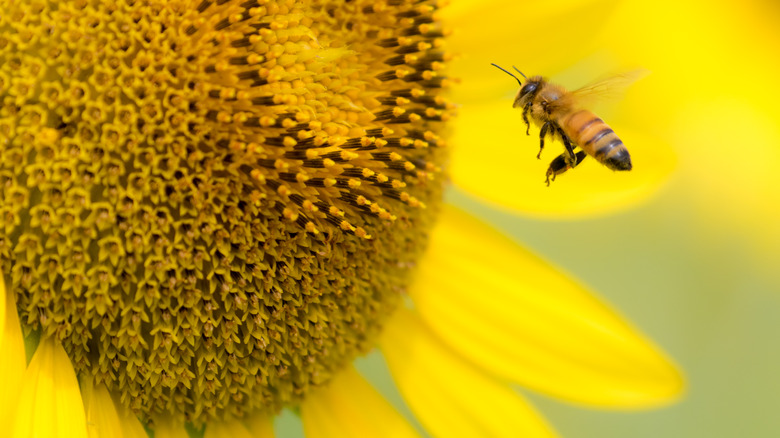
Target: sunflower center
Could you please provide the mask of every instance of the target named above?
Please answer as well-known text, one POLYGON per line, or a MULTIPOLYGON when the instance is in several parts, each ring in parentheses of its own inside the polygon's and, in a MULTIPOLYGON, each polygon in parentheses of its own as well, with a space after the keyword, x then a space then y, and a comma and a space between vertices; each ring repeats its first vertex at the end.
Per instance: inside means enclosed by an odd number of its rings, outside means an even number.
POLYGON ((371 347, 384 318, 395 308, 423 246, 441 195, 445 149, 438 135, 451 107, 441 98, 442 32, 433 15, 437 2, 406 0, 382 2, 231 0, 31 1, 5 3, 0 9, 0 262, 26 329, 57 337, 65 346, 81 378, 95 378, 146 419, 165 413, 196 422, 293 405, 355 356, 371 347))

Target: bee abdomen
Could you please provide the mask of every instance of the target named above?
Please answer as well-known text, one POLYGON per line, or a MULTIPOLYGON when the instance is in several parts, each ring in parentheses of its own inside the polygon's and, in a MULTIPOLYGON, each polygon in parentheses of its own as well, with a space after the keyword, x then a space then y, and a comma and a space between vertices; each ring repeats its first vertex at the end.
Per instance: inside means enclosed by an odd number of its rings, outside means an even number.
POLYGON ((630 170, 632 166, 630 156, 626 147, 614 131, 602 120, 589 110, 580 110, 566 116, 559 123, 565 132, 576 145, 612 170, 630 170))
POLYGON ((631 170, 632 166, 630 156, 627 149, 620 139, 613 133, 614 138, 607 142, 597 143, 595 147, 595 158, 613 170, 631 170))

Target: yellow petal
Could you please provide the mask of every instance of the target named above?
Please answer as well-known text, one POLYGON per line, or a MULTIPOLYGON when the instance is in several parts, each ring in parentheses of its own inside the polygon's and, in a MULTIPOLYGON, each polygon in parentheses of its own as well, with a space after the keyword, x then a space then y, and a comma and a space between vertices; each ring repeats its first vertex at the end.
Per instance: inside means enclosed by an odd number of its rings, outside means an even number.
POLYGON ((91 378, 84 378, 82 382, 82 393, 86 417, 88 437, 92 438, 113 437, 123 438, 123 427, 116 409, 108 391, 103 383, 95 386, 91 378))
POLYGON ((549 76, 591 53, 595 45, 588 43, 594 39, 593 23, 601 23, 611 12, 617 2, 613 0, 556 0, 541 2, 456 1, 441 10, 442 20, 454 30, 446 43, 457 56, 448 69, 448 75, 461 80, 460 84, 452 89, 452 100, 463 105, 495 100, 504 86, 518 86, 514 80, 489 64, 496 63, 510 69, 514 64, 528 76, 538 75, 549 76), (539 43, 539 35, 543 35, 543 43, 539 43))
POLYGON ((780 66, 773 55, 780 42, 780 34, 771 14, 759 7, 742 7, 721 2, 706 8, 687 2, 675 8, 675 14, 664 14, 627 4, 614 23, 615 33, 627 36, 611 43, 618 56, 642 58, 653 73, 628 103, 627 113, 646 111, 659 117, 647 117, 643 123, 659 130, 659 134, 672 140, 680 158, 679 176, 666 204, 676 203, 685 210, 678 227, 699 251, 721 251, 725 240, 731 239, 744 249, 745 266, 756 270, 764 278, 777 277, 780 260, 780 211, 775 200, 780 192, 780 174, 777 170, 780 159, 780 105, 780 88, 773 85, 780 74, 780 66), (740 64, 742 74, 751 79, 737 87, 724 87, 722 78, 704 73, 728 69, 740 64), (650 39, 638 37, 663 22, 663 27, 676 30, 650 39), (750 24, 750 33, 727 25, 734 22, 750 24), (682 29, 677 25, 688 22, 689 26, 682 29), (646 18, 637 20, 644 13, 646 18))
POLYGON ((148 438, 148 435, 137 417, 128 409, 121 405, 117 406, 114 402, 104 384, 95 385, 90 378, 84 378, 81 385, 87 424, 87 430, 89 438, 104 438, 108 437, 127 438, 148 438))
POLYGON ((669 139, 679 154, 679 177, 664 203, 668 208, 683 211, 677 224, 681 234, 694 241, 687 246, 698 248, 698 252, 723 251, 725 241, 738 242, 737 246, 744 247, 744 255, 736 256, 750 269, 760 270, 756 274, 777 284, 780 261, 780 210, 776 201, 780 192, 780 174, 777 170, 780 159, 780 105, 780 89, 776 84, 780 69, 776 54, 780 43, 777 19, 776 1, 739 3, 723 0, 705 2, 683 2, 660 0, 650 9, 640 2, 623 2, 618 12, 603 24, 597 43, 623 62, 638 62, 654 72, 626 102, 624 114, 648 114, 631 120, 655 131, 657 135, 669 139), (735 86, 727 86, 734 82, 709 72, 730 70, 739 65, 740 76, 751 78, 735 86), (661 27, 669 32, 654 32, 661 27), (666 13, 672 7, 675 14, 666 13))
POLYGON ((119 418, 122 424, 124 438, 150 438, 137 416, 128 408, 120 403, 116 403, 115 406, 117 410, 119 418))
POLYGON ((58 341, 47 337, 41 341, 22 379, 22 385, 12 436, 16 438, 53 437, 87 438, 85 414, 78 383, 75 372, 65 351, 58 341))
POLYGON ((540 160, 535 159, 539 149, 538 129, 532 128, 530 137, 526 136, 521 111, 511 109, 511 98, 498 103, 465 106, 459 110, 459 121, 454 126, 451 172, 453 180, 459 187, 486 200, 519 212, 539 217, 554 218, 582 217, 603 214, 632 206, 645 200, 657 192, 675 167, 675 159, 671 149, 662 141, 613 123, 612 128, 619 134, 631 153, 634 169, 627 172, 614 172, 589 157, 578 166, 561 175, 547 187, 545 183, 545 174, 550 162, 564 150, 558 142, 547 141, 540 160))
POLYGON ((495 374, 538 391, 573 402, 615 408, 635 408, 653 406, 669 402, 681 393, 683 385, 681 377, 676 369, 658 349, 581 286, 529 252, 514 244, 497 232, 464 213, 449 206, 445 211, 433 233, 429 250, 420 265, 419 278, 415 281, 411 294, 416 309, 435 332, 455 350, 495 374))
MULTIPOLYGON (((14 415, 20 387, 23 380, 23 376, 26 366, 26 356, 23 337, 13 294, 7 293, 1 298, 5 306, 5 318, 2 333, 0 337, 0 382, 0 394, 4 394, 0 399, 0 419, 3 424, 9 424, 14 415)), ((0 275, 0 288, 4 289, 4 283, 0 275)))
POLYGON ((219 422, 209 422, 206 427, 205 431, 204 438, 256 438, 239 420, 230 420, 229 421, 219 422))
POLYGON ((554 432, 536 412, 516 392, 462 359, 437 338, 433 334, 412 311, 401 309, 394 316, 383 332, 380 344, 395 382, 404 398, 423 426, 435 437, 522 437, 531 438, 556 436, 554 432))
POLYGON ((189 438, 189 435, 182 423, 171 420, 173 419, 162 417, 158 417, 155 422, 154 435, 155 438, 189 438))
MULTIPOLYGON (((510 2, 490 0, 462 0, 448 5, 442 10, 446 18, 451 21, 460 28, 467 28, 472 25, 476 27, 483 28, 487 31, 495 31, 492 27, 503 27, 498 24, 514 29, 517 33, 517 20, 521 17, 534 17, 535 19, 546 20, 564 13, 582 12, 582 10, 596 5, 603 6, 616 1, 606 2, 602 0, 552 0, 541 3, 527 2, 510 2), (486 26, 487 22, 491 26, 486 26)), ((550 24, 545 22, 539 23, 531 22, 527 24, 531 26, 536 25, 541 26, 550 24)))
POLYGON ((331 383, 309 395, 301 406, 301 414, 306 438, 361 438, 365 437, 380 438, 409 438, 418 436, 412 428, 396 410, 368 383, 351 367, 337 374, 331 383))
MULTIPOLYGON (((0 276, 0 340, 2 340, 5 329, 6 307, 6 293, 4 279, 0 276)), ((12 306, 8 308, 13 308, 12 306)))
POLYGON ((254 438, 274 438, 273 422, 271 418, 261 415, 253 415, 244 420, 244 423, 254 438))

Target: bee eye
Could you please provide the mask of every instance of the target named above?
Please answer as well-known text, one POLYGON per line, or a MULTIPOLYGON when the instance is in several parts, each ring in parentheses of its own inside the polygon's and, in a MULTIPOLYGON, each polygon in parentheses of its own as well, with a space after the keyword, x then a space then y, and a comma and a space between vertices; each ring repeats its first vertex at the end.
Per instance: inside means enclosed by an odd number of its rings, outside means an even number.
POLYGON ((538 84, 534 82, 529 82, 524 85, 521 89, 521 90, 520 94, 524 96, 530 94, 532 94, 537 90, 538 84))

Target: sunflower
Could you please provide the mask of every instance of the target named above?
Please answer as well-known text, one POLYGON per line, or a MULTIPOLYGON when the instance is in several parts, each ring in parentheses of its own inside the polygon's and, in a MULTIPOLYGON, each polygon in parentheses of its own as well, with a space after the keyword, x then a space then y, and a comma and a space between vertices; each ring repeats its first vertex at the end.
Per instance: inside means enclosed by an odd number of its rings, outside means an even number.
POLYGON ((400 390, 422 423, 433 435, 552 435, 550 429, 507 383, 516 383, 569 401, 605 407, 636 408, 667 403, 681 391, 680 376, 662 353, 575 282, 460 211, 441 205, 448 166, 447 127, 454 108, 443 95, 452 82, 441 73, 449 59, 436 1, 318 2, 231 0, 4 2, 0 11, 0 216, 0 283, 2 418, 17 436, 147 436, 272 436, 271 419, 284 407, 298 407, 308 436, 414 436, 414 431, 351 367, 352 360, 379 343, 400 390))

